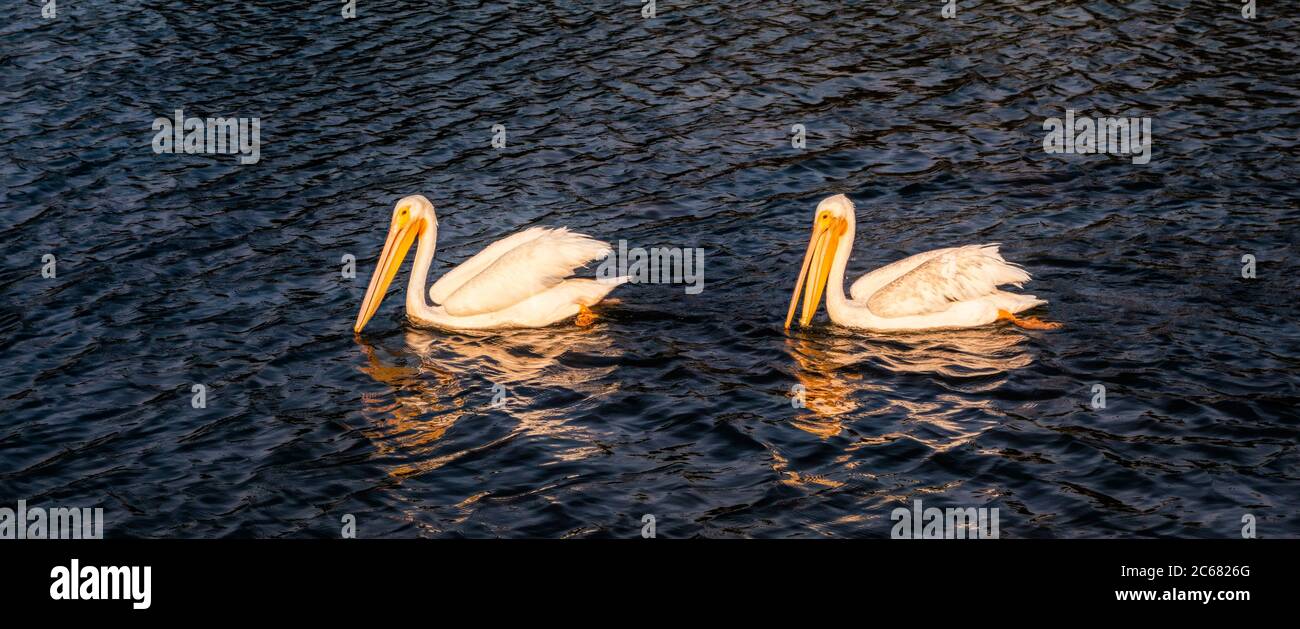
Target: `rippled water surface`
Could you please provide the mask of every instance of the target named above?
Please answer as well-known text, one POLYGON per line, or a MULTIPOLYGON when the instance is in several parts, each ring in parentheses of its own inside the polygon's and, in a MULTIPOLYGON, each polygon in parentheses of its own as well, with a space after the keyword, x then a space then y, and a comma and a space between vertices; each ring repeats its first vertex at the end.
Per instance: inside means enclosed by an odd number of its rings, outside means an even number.
POLYGON ((1300 90, 1294 10, 1260 1, 1257 20, 1243 20, 1235 2, 960 2, 956 19, 941 19, 941 2, 658 2, 658 17, 642 20, 640 2, 512 3, 358 1, 358 19, 342 20, 337 2, 59 2, 57 20, 41 20, 38 2, 7 3, 0 27, 0 162, 4 276, 0 280, 0 500, 105 507, 108 536, 337 536, 342 514, 356 514, 360 536, 639 536, 642 514, 655 514, 659 536, 888 536, 891 509, 903 505, 999 507, 1002 537, 1239 536, 1242 514, 1255 514, 1261 538, 1300 535, 1296 316, 1300 90), (670 285, 621 286, 595 326, 475 334, 423 331, 407 325, 395 293, 360 338, 350 330, 397 197, 420 192, 435 202, 441 223, 435 277, 492 241, 531 225, 566 226, 607 240, 705 249, 705 292, 696 296, 670 285), (1035 275, 1027 289, 1051 303, 1036 314, 1066 324, 1055 333, 1005 327, 906 335, 857 334, 830 326, 823 311, 810 330, 784 334, 781 325, 818 199, 842 191, 857 202, 858 235, 849 276, 926 249, 991 241, 1035 275), (1088 115, 1150 116, 1155 140, 1150 165, 1105 156, 1044 154, 1042 122, 1070 108, 1088 115), (180 108, 190 115, 261 117, 261 162, 242 166, 233 155, 154 155, 151 122, 180 108), (191 384, 208 386, 207 409, 191 409, 191 384), (358 256, 357 279, 339 277, 344 254, 358 256), (508 127, 506 149, 490 147, 493 124, 508 127), (793 124, 806 125, 807 149, 790 147, 793 124), (1257 278, 1242 279, 1242 255, 1257 257, 1257 278), (57 256, 57 278, 40 276, 43 255, 57 256), (1106 409, 1090 406, 1096 384, 1107 387, 1106 409), (805 386, 807 409, 791 407, 794 385, 805 386))

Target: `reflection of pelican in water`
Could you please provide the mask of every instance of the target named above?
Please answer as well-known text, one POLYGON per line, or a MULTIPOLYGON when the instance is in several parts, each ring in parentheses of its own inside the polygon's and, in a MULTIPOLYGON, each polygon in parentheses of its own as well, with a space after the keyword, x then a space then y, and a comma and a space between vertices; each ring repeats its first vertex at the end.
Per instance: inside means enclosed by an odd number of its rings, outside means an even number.
POLYGON ((598 328, 557 328, 490 333, 445 334, 408 329, 405 334, 405 344, 417 361, 408 367, 399 359, 391 364, 380 358, 378 350, 356 337, 370 364, 360 370, 391 388, 391 395, 365 395, 366 414, 374 419, 364 430, 382 454, 401 460, 390 472, 398 478, 426 473, 465 455, 522 436, 581 443, 552 453, 559 460, 581 459, 598 451, 591 429, 568 421, 580 412, 585 400, 612 392, 617 385, 606 383, 604 377, 617 367, 610 337, 598 328), (444 444, 448 432, 460 421, 490 421, 491 413, 504 413, 517 423, 506 436, 465 447, 465 443, 444 444), (533 404, 533 391, 579 393, 579 400, 559 408, 552 404, 533 404))
MULTIPOLYGON (((947 449, 979 434, 952 417, 972 408, 991 409, 986 400, 971 398, 968 393, 992 390, 1001 385, 1005 373, 1028 365, 1033 361, 1023 345, 1024 337, 1012 328, 976 328, 970 329, 921 332, 903 335, 843 334, 797 335, 787 340, 787 346, 797 365, 795 375, 802 387, 804 406, 811 413, 802 413, 793 421, 796 427, 826 439, 840 435, 845 419, 905 414, 909 421, 923 422, 948 435, 943 439, 923 442, 938 449, 947 449), (871 370, 883 370, 896 374, 933 374, 937 382, 956 393, 934 396, 934 400, 921 402, 898 394, 897 378, 879 382, 870 377, 871 370)), ((900 435, 885 435, 864 440, 867 444, 890 440, 900 435)))
MULTIPOLYGON (((454 375, 435 366, 424 364, 411 366, 398 362, 388 363, 381 359, 375 348, 357 337, 358 343, 367 356, 368 364, 359 370, 391 388, 393 398, 380 394, 362 394, 367 416, 372 418, 372 424, 363 430, 383 455, 401 455, 405 458, 422 458, 432 451, 437 441, 464 413, 463 387, 454 375)), ((447 462, 425 459, 423 465, 399 464, 390 471, 393 476, 404 477, 423 471, 421 467, 431 469, 447 462)))

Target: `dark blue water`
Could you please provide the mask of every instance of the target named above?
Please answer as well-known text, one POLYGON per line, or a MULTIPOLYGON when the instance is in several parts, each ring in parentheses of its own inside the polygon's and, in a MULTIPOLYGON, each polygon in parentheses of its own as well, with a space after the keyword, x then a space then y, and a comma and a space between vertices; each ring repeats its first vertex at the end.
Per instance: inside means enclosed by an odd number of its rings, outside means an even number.
POLYGON ((642 514, 654 514, 659 536, 889 536, 891 509, 921 498, 928 506, 999 507, 1002 537, 1236 536, 1250 513, 1262 538, 1298 535, 1300 326, 1296 324, 1300 88, 1294 11, 1262 0, 1256 20, 1243 19, 1235 2, 960 2, 956 19, 941 19, 941 2, 659 2, 655 20, 641 18, 641 3, 358 2, 358 19, 344 21, 335 2, 63 2, 48 22, 36 2, 6 3, 0 22, 0 256, 0 502, 104 507, 109 537, 337 536, 343 514, 356 515, 359 536, 640 536, 642 514), (441 226, 435 277, 492 241, 531 225, 565 226, 606 240, 705 249, 705 292, 693 296, 672 285, 622 286, 593 327, 469 334, 413 330, 401 314, 406 272, 361 338, 350 331, 395 199, 420 192, 437 204, 441 226), (781 325, 818 199, 843 191, 857 202, 858 235, 849 276, 926 249, 992 241, 1036 276, 1027 290, 1052 302, 1038 314, 1066 325, 1055 333, 1006 328, 890 336, 837 330, 821 315, 810 330, 784 334, 781 325), (1065 113, 1151 117, 1154 139, 1150 165, 1108 156, 1044 154, 1042 121, 1065 113), (242 166, 233 155, 155 155, 151 122, 181 107, 188 115, 261 117, 261 162, 242 166), (191 408, 192 384, 207 386, 207 408, 191 408), (340 277, 343 255, 358 256, 357 278, 340 277), (508 127, 507 148, 491 148, 492 125, 508 127), (806 125, 807 148, 790 147, 793 124, 806 125), (57 256, 57 278, 41 277, 43 255, 57 256), (805 386, 808 409, 790 406, 794 385, 805 386), (1244 254, 1257 257, 1256 278, 1242 279, 1244 254), (1091 406, 1096 384, 1107 388, 1106 408, 1091 406))

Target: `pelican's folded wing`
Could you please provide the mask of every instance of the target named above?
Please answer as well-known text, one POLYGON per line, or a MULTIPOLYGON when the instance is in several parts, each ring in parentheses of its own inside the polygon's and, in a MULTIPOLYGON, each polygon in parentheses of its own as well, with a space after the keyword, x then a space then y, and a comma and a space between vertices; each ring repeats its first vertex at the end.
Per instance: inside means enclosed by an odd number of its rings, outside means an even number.
POLYGON ((541 237, 549 229, 541 227, 533 227, 494 242, 438 279, 429 289, 429 299, 436 304, 442 304, 457 290, 472 278, 480 273, 507 252, 523 244, 541 237))
POLYGON ((928 314, 945 310, 954 302, 971 300, 995 293, 998 285, 1011 284, 1019 286, 1030 279, 1029 274, 1019 267, 1004 260, 999 254, 997 245, 971 245, 945 250, 890 282, 867 299, 867 305, 875 315, 885 317, 895 317, 928 314))
POLYGON ((894 280, 937 256, 955 251, 959 248, 941 248, 912 255, 866 273, 853 283, 850 288, 850 299, 857 301, 864 300, 894 280))
MULTIPOLYGON (((516 244, 498 255, 480 270, 464 281, 441 302, 447 313, 453 316, 467 316, 499 311, 556 285, 571 275, 575 269, 609 254, 611 249, 609 245, 581 234, 570 232, 566 229, 532 228, 521 235, 538 230, 531 238, 523 238, 516 244)), ((516 237, 511 237, 489 247, 491 249, 516 237)))

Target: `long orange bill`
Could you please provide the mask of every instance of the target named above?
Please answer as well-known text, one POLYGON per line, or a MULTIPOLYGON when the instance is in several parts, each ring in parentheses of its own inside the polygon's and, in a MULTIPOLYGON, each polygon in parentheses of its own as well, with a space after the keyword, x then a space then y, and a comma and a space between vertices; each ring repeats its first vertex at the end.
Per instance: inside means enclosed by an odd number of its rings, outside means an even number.
POLYGON ((802 264, 800 273, 791 298, 784 328, 788 330, 791 324, 802 288, 816 248, 816 243, 819 235, 816 229, 814 229, 802 264))
POLYGON ((801 291, 804 298, 800 321, 800 325, 805 327, 809 325, 815 315, 828 281, 839 239, 843 232, 842 221, 836 221, 827 227, 815 227, 804 260, 790 303, 785 324, 787 330, 790 326, 801 291), (808 283, 807 290, 803 290, 806 279, 808 283))
POLYGON ((413 221, 402 227, 391 227, 377 266, 365 294, 353 332, 360 332, 376 312, 410 247, 420 231, 418 221, 413 221))
POLYGON ((809 326, 819 306, 828 281, 838 243, 839 236, 836 230, 836 225, 832 225, 824 234, 812 268, 813 274, 810 278, 810 288, 811 296, 805 294, 805 306, 802 312, 801 326, 809 326))

